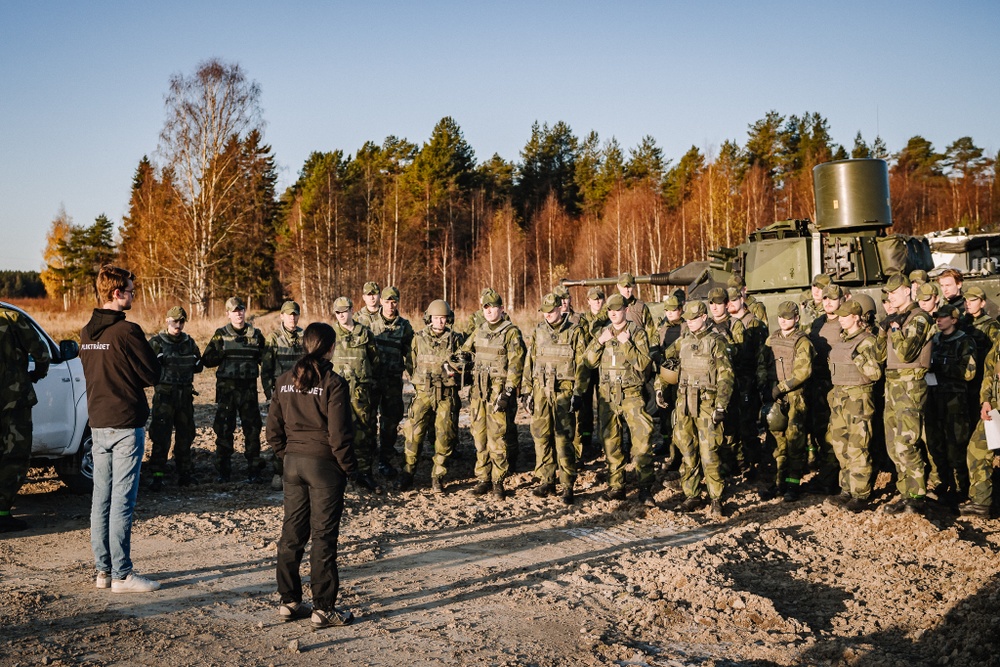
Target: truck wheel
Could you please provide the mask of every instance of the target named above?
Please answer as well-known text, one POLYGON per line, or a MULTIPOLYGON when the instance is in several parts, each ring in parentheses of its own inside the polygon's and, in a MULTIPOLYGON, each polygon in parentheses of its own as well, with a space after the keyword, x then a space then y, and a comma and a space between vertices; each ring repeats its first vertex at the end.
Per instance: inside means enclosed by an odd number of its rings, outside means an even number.
POLYGON ((64 457, 56 463, 55 468, 58 476, 73 494, 91 494, 93 488, 94 464, 92 450, 92 438, 89 427, 85 430, 80 447, 76 454, 64 457))

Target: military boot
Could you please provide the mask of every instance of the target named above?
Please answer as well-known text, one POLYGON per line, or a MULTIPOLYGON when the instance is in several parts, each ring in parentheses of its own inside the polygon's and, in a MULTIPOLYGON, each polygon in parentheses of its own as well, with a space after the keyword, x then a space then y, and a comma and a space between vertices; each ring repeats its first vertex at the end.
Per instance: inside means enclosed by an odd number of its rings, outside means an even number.
POLYGON ((562 502, 567 505, 572 505, 574 502, 574 491, 572 486, 568 485, 564 487, 561 497, 562 502))
POLYGON ((155 473, 153 477, 152 482, 149 489, 152 492, 161 492, 163 489, 164 483, 163 481, 164 477, 162 473, 155 473))
POLYGON ((499 500, 505 499, 507 495, 505 488, 504 479, 499 479, 493 483, 492 490, 492 495, 499 500))
POLYGON ((532 494, 536 497, 543 498, 548 496, 555 492, 555 488, 554 484, 550 483, 543 483, 538 485, 532 490, 532 494))
POLYGON ((490 492, 492 487, 491 483, 487 480, 480 480, 472 490, 472 493, 477 496, 482 496, 490 492))
POLYGON ((217 464, 218 475, 217 478, 217 482, 224 483, 230 482, 231 478, 231 462, 229 458, 219 460, 217 464))
POLYGON ((399 474, 398 484, 397 487, 399 491, 404 492, 412 489, 413 481, 413 474, 405 470, 399 474))
POLYGON ((443 479, 439 476, 432 478, 431 491, 436 494, 443 494, 444 492, 443 479))

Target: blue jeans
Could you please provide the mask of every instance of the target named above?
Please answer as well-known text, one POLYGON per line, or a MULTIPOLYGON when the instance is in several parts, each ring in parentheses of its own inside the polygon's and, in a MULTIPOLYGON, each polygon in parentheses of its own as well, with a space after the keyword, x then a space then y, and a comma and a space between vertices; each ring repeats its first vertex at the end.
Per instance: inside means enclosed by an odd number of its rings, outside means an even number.
POLYGON ((133 514, 138 492, 140 468, 143 456, 145 433, 143 428, 97 428, 92 430, 93 442, 94 476, 91 522, 91 542, 97 571, 110 572, 114 579, 123 579, 131 573, 130 544, 133 514))

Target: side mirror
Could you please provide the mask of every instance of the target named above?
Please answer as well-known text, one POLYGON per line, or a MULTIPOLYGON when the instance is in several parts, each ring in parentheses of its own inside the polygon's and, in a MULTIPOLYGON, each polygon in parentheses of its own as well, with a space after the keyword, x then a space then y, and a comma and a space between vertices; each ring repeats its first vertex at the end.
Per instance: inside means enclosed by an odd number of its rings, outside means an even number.
POLYGON ((60 351, 60 358, 64 361, 73 359, 79 356, 79 345, 76 341, 70 340, 62 340, 59 345, 60 351))

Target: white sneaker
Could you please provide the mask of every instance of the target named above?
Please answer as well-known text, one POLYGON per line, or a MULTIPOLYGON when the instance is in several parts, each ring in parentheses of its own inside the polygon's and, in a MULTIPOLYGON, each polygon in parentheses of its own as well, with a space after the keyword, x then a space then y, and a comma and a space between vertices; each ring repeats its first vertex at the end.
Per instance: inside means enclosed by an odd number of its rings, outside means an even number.
POLYGON ((133 571, 124 580, 113 579, 111 583, 111 589, 113 593, 151 592, 160 589, 160 583, 149 579, 142 576, 133 571))
POLYGON ((97 571, 95 579, 95 587, 98 589, 107 589, 112 587, 112 578, 110 573, 101 571, 97 571))

